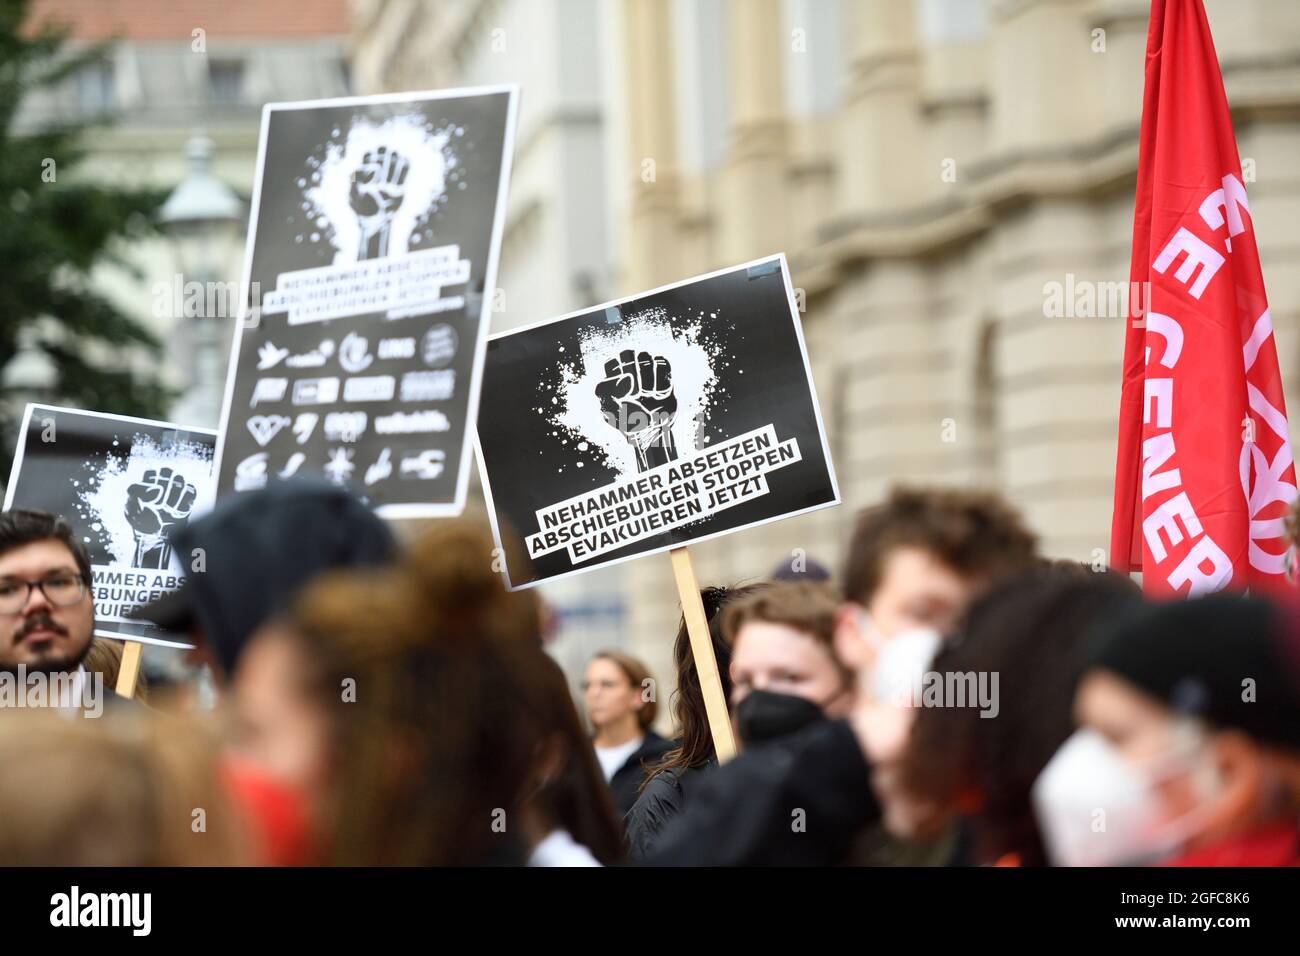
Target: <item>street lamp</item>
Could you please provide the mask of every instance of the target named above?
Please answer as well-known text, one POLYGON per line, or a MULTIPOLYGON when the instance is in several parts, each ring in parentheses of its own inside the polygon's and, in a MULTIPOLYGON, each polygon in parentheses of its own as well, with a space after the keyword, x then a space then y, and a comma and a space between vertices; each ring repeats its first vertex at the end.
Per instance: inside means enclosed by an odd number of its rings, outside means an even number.
POLYGON ((58 369, 54 361, 40 345, 36 328, 25 326, 18 331, 15 354, 0 372, 0 390, 7 394, 16 396, 24 403, 28 401, 39 403, 47 402, 52 398, 59 379, 58 369))
POLYGON ((0 394, 3 398, 3 409, 12 420, 0 438, 10 448, 14 447, 20 420, 26 403, 50 404, 55 397, 55 390, 59 382, 59 370, 50 355, 41 347, 37 330, 31 326, 24 326, 18 329, 15 353, 0 371, 0 394))
POLYGON ((174 408, 171 416, 180 423, 215 427, 222 397, 222 374, 225 337, 222 319, 234 320, 235 315, 208 315, 206 305, 213 301, 229 303, 237 315, 239 296, 233 295, 212 296, 211 284, 223 280, 230 261, 229 250, 236 246, 244 217, 244 204, 238 195, 210 171, 213 141, 203 134, 194 134, 186 144, 188 174, 165 201, 158 214, 158 225, 170 240, 180 269, 180 286, 187 298, 196 290, 204 307, 189 320, 195 323, 187 328, 185 315, 177 316, 179 333, 193 343, 191 385, 174 408))

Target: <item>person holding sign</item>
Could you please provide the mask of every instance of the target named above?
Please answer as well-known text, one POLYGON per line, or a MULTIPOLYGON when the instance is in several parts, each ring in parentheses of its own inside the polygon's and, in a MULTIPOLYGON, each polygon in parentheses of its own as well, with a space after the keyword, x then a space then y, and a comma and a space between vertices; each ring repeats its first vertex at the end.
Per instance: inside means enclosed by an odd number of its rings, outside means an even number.
POLYGON ((94 624, 90 556, 65 519, 47 512, 16 509, 0 515, 0 709, 31 707, 81 708, 87 716, 100 716, 107 701, 120 699, 114 691, 104 688, 101 673, 89 674, 82 664, 91 646, 94 624))
MULTIPOLYGON (((666 753, 662 762, 651 768, 648 779, 624 821, 631 860, 642 860, 652 851, 665 827, 682 814, 692 794, 712 769, 718 766, 718 758, 706 709, 699 671, 696 666, 685 618, 680 621, 674 645, 674 657, 677 673, 677 689, 674 695, 673 715, 678 731, 675 747, 666 753)), ((723 699, 731 699, 730 663, 731 646, 722 629, 723 608, 767 586, 761 583, 739 587, 705 587, 700 593, 723 699)))
MULTIPOLYGON (((920 676, 930 663, 920 652, 923 634, 947 634, 959 623, 970 601, 989 587, 1035 563, 1036 540, 1015 511, 996 495, 955 490, 896 489, 886 502, 861 514, 853 535, 843 577, 846 599, 836 613, 835 644, 837 655, 857 672, 859 695, 848 720, 819 721, 800 731, 745 751, 705 782, 687 811, 665 833, 646 862, 657 865, 823 865, 845 862, 852 844, 865 837, 877 862, 896 861, 915 849, 891 841, 881 824, 882 811, 873 784, 876 768, 899 761, 910 730, 913 708, 879 696, 879 690, 920 676)), ((941 862, 933 848, 921 848, 926 863, 941 862)))

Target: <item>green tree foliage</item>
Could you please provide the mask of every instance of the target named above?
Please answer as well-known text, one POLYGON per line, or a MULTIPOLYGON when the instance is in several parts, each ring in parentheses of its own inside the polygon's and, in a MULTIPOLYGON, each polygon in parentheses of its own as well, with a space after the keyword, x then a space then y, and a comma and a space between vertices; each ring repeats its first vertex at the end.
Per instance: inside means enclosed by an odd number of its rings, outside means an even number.
MULTIPOLYGON (((157 378, 129 370, 128 354, 161 355, 161 344, 149 330, 111 303, 91 282, 91 268, 108 262, 134 272, 121 255, 126 246, 154 233, 154 214, 164 196, 160 191, 94 182, 93 171, 83 168, 87 152, 81 143, 88 124, 55 118, 37 128, 16 129, 20 104, 31 91, 60 87, 78 73, 105 61, 106 46, 70 50, 65 31, 49 26, 26 28, 29 0, 1 0, 0 5, 0 371, 13 359, 24 339, 47 354, 57 372, 48 400, 92 410, 159 418, 172 396, 157 378)), ((6 481, 24 395, 0 392, 0 483, 6 481)))

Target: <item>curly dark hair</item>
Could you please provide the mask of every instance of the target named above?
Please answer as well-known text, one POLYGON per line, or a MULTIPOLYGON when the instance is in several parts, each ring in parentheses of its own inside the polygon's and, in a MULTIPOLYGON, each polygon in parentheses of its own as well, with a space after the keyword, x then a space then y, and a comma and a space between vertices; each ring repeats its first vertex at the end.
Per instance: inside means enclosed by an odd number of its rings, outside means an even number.
POLYGON ((559 667, 541 649, 539 601, 534 591, 508 591, 496 567, 495 541, 488 527, 463 518, 434 523, 392 566, 378 569, 340 569, 325 573, 298 596, 289 619, 310 663, 301 675, 308 693, 329 717, 334 757, 341 769, 334 826, 327 843, 331 862, 343 865, 478 865, 492 861, 518 862, 516 825, 499 831, 490 824, 496 814, 514 822, 529 804, 543 809, 551 825, 565 829, 603 863, 615 863, 621 854, 621 836, 613 803, 559 667), (550 781, 538 791, 538 777, 551 754, 550 781), (339 692, 349 683, 359 690, 354 700, 339 692))
POLYGON ((858 517, 848 553, 843 580, 843 592, 849 599, 866 605, 879 586, 887 557, 898 547, 912 546, 924 549, 963 576, 992 580, 1027 567, 1033 562, 1038 539, 1024 524, 1021 516, 996 493, 955 489, 896 487, 884 502, 864 510, 858 517))
POLYGON ((86 547, 78 538, 69 522, 63 516, 40 510, 14 509, 0 514, 0 554, 36 541, 55 540, 65 545, 71 553, 81 578, 88 589, 93 586, 91 563, 86 547))

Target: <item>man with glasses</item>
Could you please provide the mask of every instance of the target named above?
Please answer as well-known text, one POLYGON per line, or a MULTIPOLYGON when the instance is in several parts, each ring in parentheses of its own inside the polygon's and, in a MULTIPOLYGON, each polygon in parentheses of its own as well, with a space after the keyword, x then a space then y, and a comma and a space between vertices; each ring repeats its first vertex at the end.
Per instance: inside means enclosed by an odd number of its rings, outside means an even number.
POLYGON ((98 689, 86 686, 90 677, 81 665, 93 640, 94 620, 91 567, 88 554, 65 518, 42 511, 16 509, 0 515, 0 677, 8 675, 10 685, 16 675, 18 693, 28 695, 19 702, 12 694, 0 695, 0 701, 16 706, 89 706, 88 689, 99 701, 98 689), (54 688, 53 692, 35 693, 36 688, 54 688))

